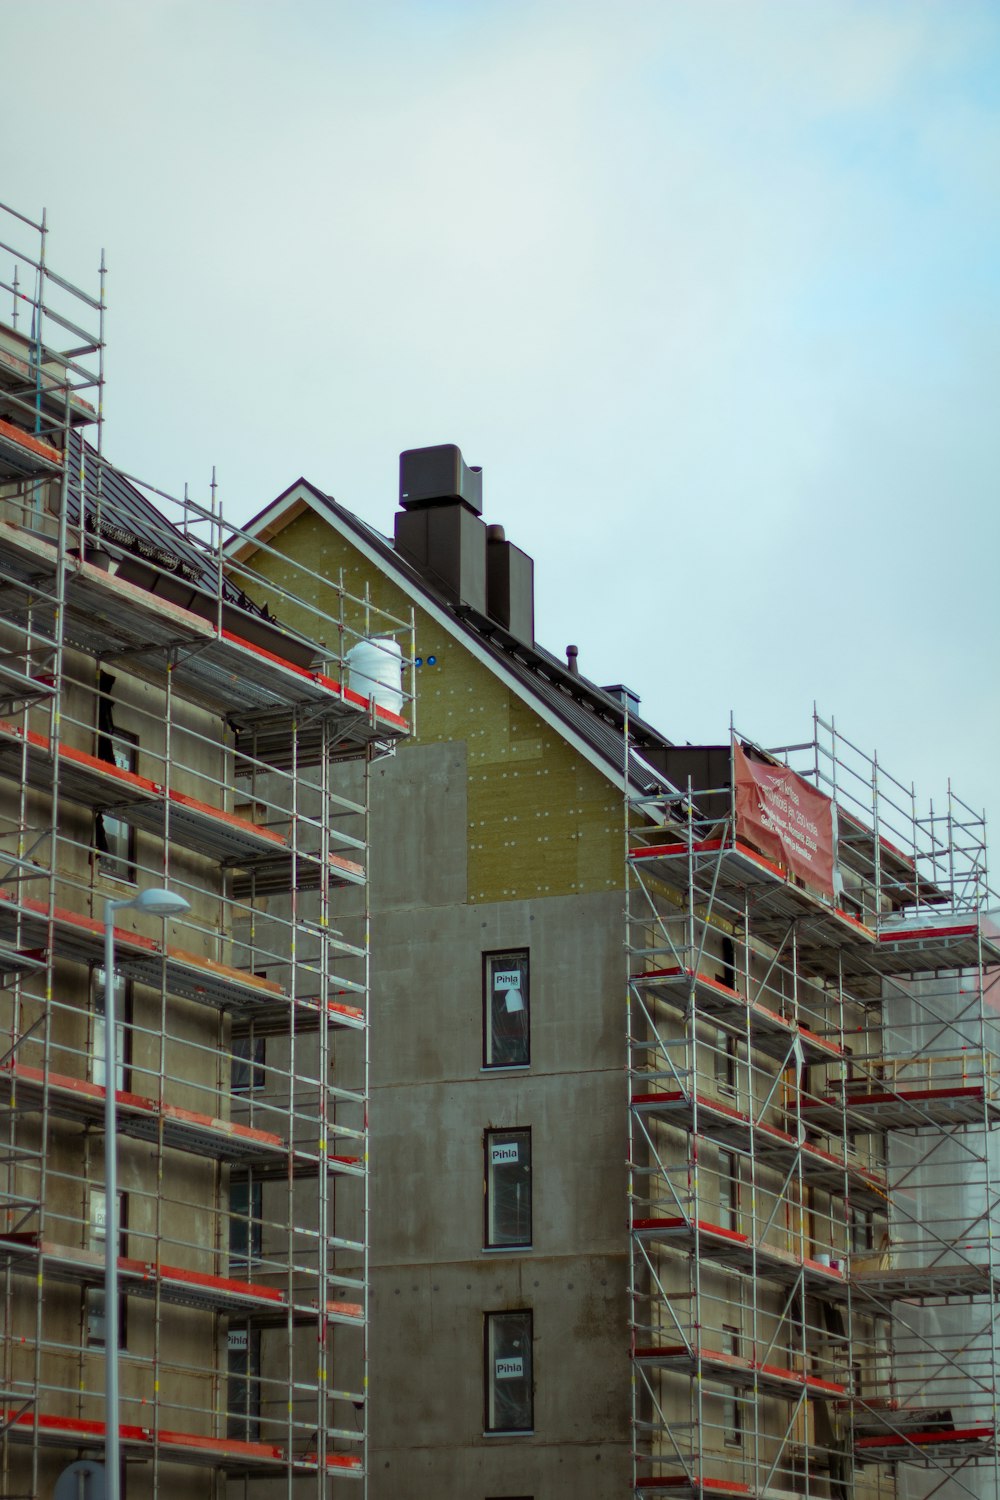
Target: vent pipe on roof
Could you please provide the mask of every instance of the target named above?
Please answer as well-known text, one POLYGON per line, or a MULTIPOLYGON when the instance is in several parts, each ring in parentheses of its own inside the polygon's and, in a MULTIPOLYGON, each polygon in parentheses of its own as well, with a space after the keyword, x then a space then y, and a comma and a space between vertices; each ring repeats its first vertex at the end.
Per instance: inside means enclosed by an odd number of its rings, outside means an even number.
POLYGON ((578 646, 571 644, 566 647, 567 667, 570 674, 576 676, 580 676, 578 661, 578 646))

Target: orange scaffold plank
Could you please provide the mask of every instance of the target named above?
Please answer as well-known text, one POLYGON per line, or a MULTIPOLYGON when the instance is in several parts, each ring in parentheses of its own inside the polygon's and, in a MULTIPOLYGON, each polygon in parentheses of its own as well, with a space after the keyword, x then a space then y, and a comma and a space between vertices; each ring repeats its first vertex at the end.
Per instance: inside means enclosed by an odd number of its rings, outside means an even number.
MULTIPOLYGON (((287 1150, 286 1142, 277 1134, 175 1106, 130 1091, 115 1090, 120 1134, 140 1139, 157 1139, 161 1123, 165 1145, 221 1161, 242 1162, 266 1161, 276 1157, 283 1160, 287 1150)), ((102 1085, 10 1061, 0 1067, 0 1098, 15 1107, 42 1108, 47 1093, 50 1113, 61 1118, 103 1125, 106 1091, 102 1085)))
POLYGON ((801 1107, 803 1122, 839 1135, 845 1118, 852 1130, 938 1129, 961 1125, 1000 1125, 1000 1104, 981 1083, 957 1084, 951 1087, 915 1088, 904 1084, 894 1089, 881 1088, 872 1083, 848 1087, 843 1093, 803 1101, 801 1107))
POLYGON ((629 849, 629 860, 635 868, 645 870, 671 884, 687 884, 688 872, 693 869, 694 886, 712 891, 717 899, 742 901, 743 892, 752 892, 755 899, 755 926, 764 935, 767 920, 810 919, 801 936, 811 947, 815 942, 840 944, 855 942, 867 948, 875 947, 875 932, 850 913, 789 879, 785 870, 739 839, 719 837, 688 843, 682 841, 648 846, 636 846, 629 849))
MULTIPOLYGON (((321 861, 316 856, 293 847, 285 835, 129 770, 70 745, 60 744, 57 750, 62 794, 91 808, 110 813, 129 824, 158 835, 236 867, 246 869, 283 867, 289 877, 293 852, 297 860, 297 889, 311 888, 319 882, 321 861)), ((0 770, 46 792, 52 786, 53 742, 44 735, 0 719, 0 770)), ((360 883, 365 879, 363 866, 334 853, 328 856, 328 877, 333 884, 360 883)))
POLYGON ((9 478, 28 477, 37 473, 49 474, 58 472, 62 468, 63 456, 59 449, 4 419, 0 419, 0 475, 9 478))
MULTIPOLYGON (((227 717, 236 728, 275 719, 299 711, 330 724, 340 738, 358 748, 378 738, 399 738, 409 730, 401 715, 376 705, 325 674, 299 665, 247 637, 262 624, 254 617, 247 617, 246 635, 230 630, 174 601, 82 559, 74 560, 65 577, 65 639, 80 649, 113 660, 125 654, 134 670, 162 672, 168 655, 174 655, 171 669, 175 692, 227 717), (175 655, 177 645, 183 642, 193 648, 175 655)), ((0 546, 8 573, 36 586, 40 580, 54 581, 60 564, 54 543, 7 522, 0 522, 0 546)), ((275 643, 280 644, 280 631, 268 626, 275 643)))
POLYGON ((842 1271, 837 1267, 766 1244, 756 1244, 745 1234, 705 1220, 680 1217, 633 1218, 632 1232, 639 1239, 676 1247, 691 1252, 697 1251, 704 1258, 726 1267, 788 1285, 802 1276, 808 1291, 842 1301, 848 1296, 848 1282, 842 1271))
POLYGON ((737 1481, 694 1475, 677 1475, 673 1476, 656 1476, 639 1478, 636 1482, 635 1493, 641 1499, 647 1493, 659 1495, 667 1491, 681 1500, 698 1500, 705 1495, 716 1496, 723 1500, 727 1497, 735 1497, 740 1500, 744 1497, 751 1497, 754 1493, 749 1485, 737 1481))
MULTIPOLYGON (((162 981, 170 994, 245 1015, 278 1018, 287 1023, 293 999, 276 982, 169 945, 165 946, 127 929, 115 928, 116 960, 120 973, 158 989, 162 981)), ((93 918, 0 888, 0 940, 12 941, 19 933, 20 947, 36 951, 47 949, 51 938, 55 954, 87 964, 103 962, 104 924, 93 918)), ((326 1002, 329 1023, 354 1027, 363 1025, 363 1011, 340 1000, 326 1002)), ((317 1017, 319 1008, 316 998, 296 1000, 294 1004, 317 1017)))
MULTIPOLYGON (((279 1471, 287 1467, 303 1472, 315 1472, 320 1467, 316 1454, 288 1455, 280 1446, 159 1429, 155 1434, 152 1428, 130 1424, 119 1424, 119 1440, 124 1449, 150 1451, 156 1449, 160 1458, 188 1464, 202 1464, 234 1470, 259 1469, 279 1471)), ((0 1428, 6 1425, 14 1438, 30 1441, 35 1435, 43 1444, 63 1447, 88 1448, 104 1446, 106 1428, 104 1422, 30 1412, 16 1413, 0 1409, 0 1428)), ((362 1475, 361 1459, 342 1453, 326 1455, 326 1470, 362 1475)))
MULTIPOLYGON (((120 1255, 118 1262, 120 1288, 126 1295, 150 1298, 158 1294, 164 1302, 198 1309, 266 1316, 290 1311, 297 1319, 318 1317, 320 1312, 319 1303, 290 1299, 285 1289, 120 1255)), ((0 1235, 0 1258, 18 1270, 75 1283, 97 1283, 104 1275, 104 1252, 54 1244, 34 1233, 0 1235)), ((363 1322, 362 1305, 334 1302, 323 1305, 327 1320, 350 1324, 363 1322)))
POLYGON ((992 1424, 945 1430, 895 1432, 855 1438, 853 1446, 857 1457, 869 1462, 899 1463, 908 1461, 923 1462, 930 1458, 942 1462, 967 1463, 971 1457, 993 1455, 996 1445, 996 1429, 992 1424))
POLYGON ((649 991, 678 1009, 686 1010, 693 993, 698 1018, 709 1018, 738 1037, 749 1031, 750 1045, 782 1062, 798 1044, 805 1063, 837 1062, 844 1057, 844 1048, 755 1000, 749 1000, 730 986, 703 973, 679 966, 642 972, 633 976, 632 983, 645 991, 649 991))
POLYGON ((837 1195, 847 1194, 854 1203, 884 1208, 887 1200, 887 1182, 885 1178, 852 1160, 808 1141, 801 1141, 793 1134, 767 1122, 753 1121, 749 1115, 706 1095, 673 1091, 633 1095, 632 1106, 638 1114, 646 1114, 683 1129, 692 1130, 697 1117, 698 1133, 719 1144, 749 1149, 752 1140, 755 1156, 760 1161, 783 1171, 800 1159, 805 1183, 837 1195))
POLYGON ((786 1367, 744 1358, 733 1354, 697 1346, 681 1345, 641 1347, 634 1350, 634 1357, 637 1362, 649 1366, 691 1374, 701 1373, 705 1377, 730 1385, 758 1388, 772 1394, 796 1397, 804 1390, 808 1396, 823 1399, 842 1397, 847 1389, 844 1385, 786 1367))

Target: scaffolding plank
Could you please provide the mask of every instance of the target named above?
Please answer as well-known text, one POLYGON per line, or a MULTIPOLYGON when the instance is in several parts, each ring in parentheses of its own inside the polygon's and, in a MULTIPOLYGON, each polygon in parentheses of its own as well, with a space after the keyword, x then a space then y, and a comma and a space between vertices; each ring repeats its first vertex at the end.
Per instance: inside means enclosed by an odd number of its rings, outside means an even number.
POLYGON ((992 1129, 1000 1124, 1000 1103, 983 1084, 968 1084, 937 1088, 879 1088, 870 1084, 850 1085, 842 1094, 802 1100, 800 1107, 803 1121, 809 1126, 835 1134, 841 1134, 846 1117, 848 1129, 876 1132, 901 1129, 939 1129, 962 1125, 985 1125, 992 1129))
POLYGON ((694 841, 691 845, 685 841, 630 847, 629 860, 632 866, 683 890, 692 889, 718 905, 742 909, 745 898, 751 898, 754 931, 766 941, 775 931, 783 938, 788 921, 797 921, 800 946, 805 950, 837 948, 854 942, 866 950, 875 946, 875 932, 856 917, 791 879, 783 869, 741 841, 729 836, 694 841))
POLYGON ((682 1345, 639 1347, 633 1352, 636 1362, 646 1366, 675 1371, 742 1388, 758 1389, 767 1393, 797 1399, 803 1391, 811 1398, 828 1399, 842 1397, 848 1389, 844 1384, 830 1381, 790 1368, 753 1360, 702 1346, 682 1345))
POLYGON ((33 676, 22 669, 20 658, 10 657, 6 659, 0 659, 0 703, 6 710, 17 704, 22 704, 51 696, 54 691, 54 681, 49 675, 33 676))
POLYGON ((640 1500, 646 1495, 659 1496, 667 1492, 681 1500, 700 1500, 704 1496, 715 1496, 722 1500, 756 1500, 758 1492, 746 1484, 732 1480, 691 1475, 650 1476, 637 1478, 635 1492, 640 1500))
MULTIPOLYGON (((54 756, 50 738, 0 719, 0 772, 46 792, 52 789, 54 760, 58 762, 60 793, 94 810, 106 812, 137 828, 165 838, 237 868, 265 871, 270 889, 290 886, 294 861, 296 889, 313 889, 320 885, 321 861, 317 854, 294 848, 287 836, 74 747, 60 743, 54 756)), ((330 885, 361 884, 364 880, 363 866, 336 853, 328 856, 327 877, 330 885)))
MULTIPOLYGON (((158 989, 163 982, 168 993, 227 1010, 244 1010, 279 1005, 288 1010, 290 999, 277 983, 170 945, 165 947, 127 929, 115 928, 116 963, 122 974, 158 989)), ((51 935, 53 950, 58 956, 93 965, 104 962, 104 924, 90 917, 0 888, 0 940, 9 942, 20 931, 21 946, 29 949, 48 948, 51 935)))
MULTIPOLYGON (((120 1134, 142 1140, 158 1140, 161 1132, 165 1146, 215 1160, 251 1165, 274 1163, 279 1170, 287 1170, 288 1145, 280 1135, 164 1103, 130 1091, 116 1090, 116 1110, 120 1134)), ((104 1128, 106 1088, 91 1082, 13 1062, 0 1066, 0 1101, 14 1108, 40 1110, 47 1104, 51 1116, 104 1128)))
POLYGON ((64 463, 60 449, 0 417, 0 482, 49 477, 61 472, 64 463))
POLYGON ((963 1301, 980 1298, 1000 1299, 1000 1274, 985 1263, 964 1262, 918 1266, 887 1265, 866 1263, 863 1258, 855 1257, 852 1262, 851 1279, 853 1289, 883 1301, 946 1302, 955 1297, 963 1301))
POLYGON ((856 1457, 867 1462, 903 1463, 910 1462, 922 1464, 932 1459, 937 1464, 952 1462, 963 1466, 977 1456, 992 1459, 996 1451, 996 1429, 992 1424, 945 1430, 890 1432, 876 1436, 856 1437, 853 1443, 856 1457))
MULTIPOLYGON (((298 1296, 289 1297, 285 1288, 234 1277, 225 1277, 121 1255, 118 1259, 119 1286, 122 1294, 148 1300, 158 1296, 164 1303, 196 1309, 282 1322, 291 1315, 294 1321, 315 1320, 320 1316, 320 1303, 298 1296)), ((105 1273, 105 1253, 57 1244, 34 1233, 0 1234, 0 1263, 9 1264, 15 1271, 75 1284, 101 1284, 105 1273)), ((364 1321, 361 1305, 337 1301, 323 1305, 324 1320, 357 1326, 364 1321)))
MULTIPOLYGON (((219 1468, 234 1473, 259 1471, 280 1473, 290 1468, 295 1472, 316 1473, 321 1469, 360 1477, 364 1474, 361 1460, 356 1456, 338 1452, 326 1455, 323 1465, 316 1453, 288 1454, 280 1446, 119 1423, 119 1440, 123 1451, 155 1452, 160 1459, 219 1468)), ((33 1412, 11 1414, 0 1410, 0 1426, 8 1419, 10 1436, 23 1441, 38 1441, 43 1445, 78 1449, 105 1448, 105 1422, 33 1412)))
POLYGON ((748 1036, 752 1047, 775 1060, 794 1062, 797 1049, 801 1051, 802 1060, 809 1064, 841 1061, 845 1054, 841 1046, 756 1000, 749 1000, 735 989, 714 978, 686 967, 674 966, 633 974, 632 983, 645 992, 650 992, 680 1012, 686 1013, 693 1001, 697 1018, 709 1021, 738 1038, 748 1036))
POLYGON ((647 1114, 683 1129, 692 1130, 697 1117, 698 1133, 720 1144, 753 1151, 757 1160, 783 1172, 801 1162, 803 1182, 837 1196, 845 1196, 859 1206, 885 1209, 888 1191, 886 1178, 853 1161, 763 1121, 753 1121, 749 1115, 706 1095, 676 1091, 663 1093, 635 1094, 631 1105, 638 1114, 647 1114))
MULTIPOLYGON (((257 723, 270 727, 293 719, 325 723, 358 749, 377 740, 397 740, 409 732, 404 718, 365 699, 326 674, 303 667, 236 632, 208 620, 181 605, 84 560, 76 559, 67 568, 65 578, 65 637, 78 648, 109 660, 123 659, 131 669, 161 678, 169 660, 174 692, 228 718, 232 725, 245 730, 257 723)), ((0 547, 6 571, 26 582, 56 581, 59 557, 51 541, 0 522, 0 547)), ((277 646, 282 639, 279 628, 271 630, 277 646)), ((20 612, 13 608, 10 616, 16 623, 20 612)), ((257 628, 248 616, 248 627, 257 628)))
POLYGON ((637 1239, 678 1249, 704 1258, 733 1271, 760 1277, 788 1287, 801 1279, 809 1293, 840 1301, 848 1299, 849 1281, 839 1268, 771 1245, 756 1243, 747 1235, 706 1220, 678 1217, 633 1217, 632 1232, 637 1239))

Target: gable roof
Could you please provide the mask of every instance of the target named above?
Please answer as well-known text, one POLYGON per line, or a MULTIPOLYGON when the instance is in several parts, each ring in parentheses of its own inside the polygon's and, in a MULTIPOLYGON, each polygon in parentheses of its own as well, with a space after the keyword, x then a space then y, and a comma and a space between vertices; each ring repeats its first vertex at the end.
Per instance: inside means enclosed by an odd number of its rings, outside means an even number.
MULTIPOLYGON (((570 672, 565 662, 537 644, 529 645, 506 632, 494 621, 466 604, 453 604, 431 586, 422 573, 399 554, 390 539, 304 478, 300 478, 246 524, 230 547, 236 557, 246 557, 253 539, 268 543, 307 507, 353 544, 415 602, 504 681, 509 688, 575 747, 589 762, 620 786, 626 769, 625 708, 617 698, 583 676, 570 672)), ((634 713, 627 714, 629 737, 628 768, 631 787, 642 794, 662 789, 666 778, 643 758, 644 749, 653 757, 673 743, 634 713)))

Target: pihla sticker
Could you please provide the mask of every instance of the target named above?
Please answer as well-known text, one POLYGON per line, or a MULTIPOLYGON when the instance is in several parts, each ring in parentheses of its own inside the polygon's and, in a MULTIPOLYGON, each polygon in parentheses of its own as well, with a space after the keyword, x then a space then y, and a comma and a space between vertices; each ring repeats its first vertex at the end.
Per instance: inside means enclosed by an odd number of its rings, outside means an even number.
POLYGON ((506 991, 511 989, 520 990, 521 984, 521 978, 520 971, 516 969, 507 971, 494 970, 494 989, 506 991))
POLYGON ((491 1165, 516 1164, 519 1159, 519 1149, 517 1141, 500 1144, 491 1144, 491 1165))
POLYGON ((498 1380, 504 1379, 523 1378, 524 1371, 523 1364, 523 1357, 516 1357, 498 1358, 495 1362, 495 1375, 498 1380))

